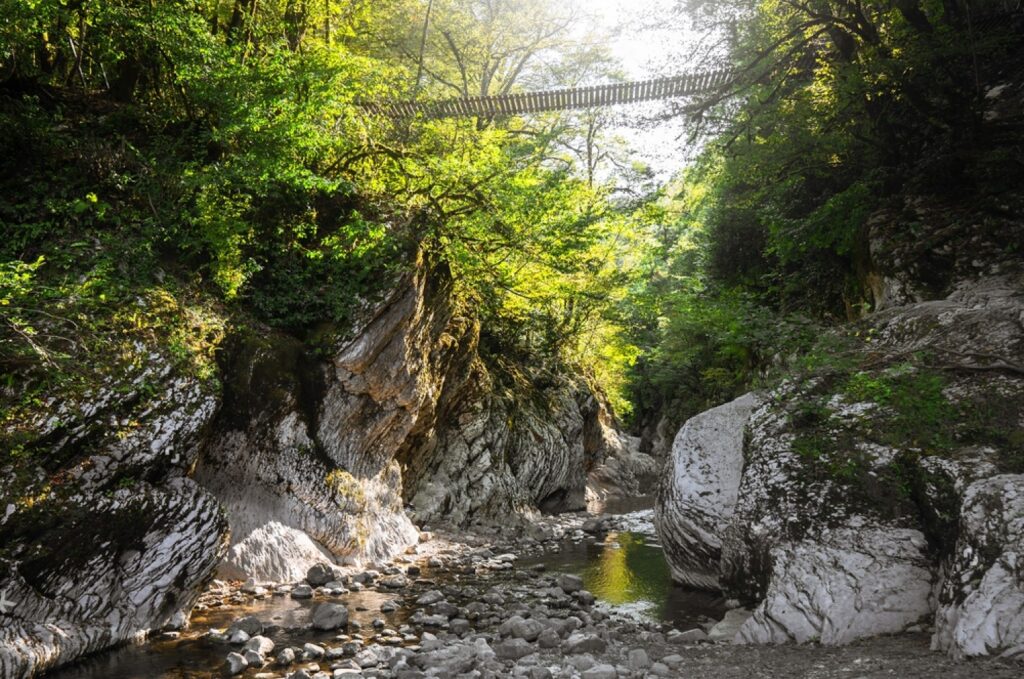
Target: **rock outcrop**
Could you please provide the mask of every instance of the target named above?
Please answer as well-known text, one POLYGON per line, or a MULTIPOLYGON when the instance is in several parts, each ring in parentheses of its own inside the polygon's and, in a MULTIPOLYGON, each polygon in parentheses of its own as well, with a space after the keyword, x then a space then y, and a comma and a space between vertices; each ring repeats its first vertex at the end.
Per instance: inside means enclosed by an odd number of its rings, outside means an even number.
POLYGON ((1024 278, 1013 274, 962 284, 947 298, 890 308, 871 317, 859 331, 870 340, 863 346, 851 346, 825 367, 786 382, 762 396, 756 408, 751 395, 693 418, 678 434, 658 506, 658 523, 675 578, 686 585, 717 587, 755 607, 735 637, 742 642, 817 641, 834 644, 934 623, 933 646, 955 656, 1021 653, 1024 649, 1024 569, 1020 564, 1024 518, 1024 454, 1019 433, 1024 425, 1024 278))
POLYGON ((689 420, 678 433, 667 462, 657 500, 656 525, 674 580, 688 586, 706 589, 718 589, 722 537, 734 511, 744 465, 743 452, 744 431, 752 409, 758 404, 758 396, 747 394, 733 401, 702 413, 689 420))
POLYGON ((940 589, 933 648, 949 651, 955 658, 994 654, 1019 655, 1024 652, 1024 474, 1001 474, 973 482, 964 489, 960 502, 958 537, 952 552, 943 566, 943 581, 940 589))
POLYGON ((418 533, 403 510, 401 473, 395 456, 412 434, 434 425, 434 405, 448 375, 451 360, 463 351, 460 342, 473 343, 471 323, 454 317, 447 288, 422 272, 400 285, 326 362, 311 356, 299 342, 275 335, 270 339, 249 338, 234 353, 234 364, 225 370, 230 377, 216 434, 207 444, 195 476, 200 483, 213 491, 225 508, 231 525, 232 543, 220 573, 227 577, 289 582, 302 579, 310 566, 326 559, 378 560, 391 556, 417 541, 418 533))
POLYGON ((189 611, 222 555, 228 526, 215 499, 184 475, 197 458, 199 442, 208 430, 217 404, 209 383, 175 375, 169 362, 159 353, 148 353, 139 372, 75 402, 58 403, 49 417, 31 426, 37 437, 26 451, 39 465, 26 475, 26 467, 0 475, 0 491, 6 509, 0 522, 0 593, 12 608, 0 610, 0 677, 25 677, 184 619, 180 612, 189 611))
POLYGON ((466 523, 478 518, 514 520, 516 515, 583 508, 587 475, 624 445, 598 395, 582 377, 481 359, 478 322, 460 312, 446 271, 421 262, 334 347, 316 352, 295 338, 254 325, 236 333, 221 349, 220 379, 199 379, 142 343, 127 370, 98 392, 52 404, 32 422, 15 422, 29 462, 6 468, 0 479, 0 592, 17 606, 13 612, 0 611, 0 676, 25 677, 167 625, 184 623, 202 587, 218 570, 223 577, 281 582, 301 581, 314 564, 377 562, 404 550, 420 538, 404 505, 409 501, 417 520, 466 523))
POLYGON ((219 498, 231 524, 231 546, 220 571, 224 577, 277 581, 299 581, 311 565, 323 561, 378 561, 396 554, 417 541, 418 534, 402 506, 407 501, 418 523, 443 521, 458 525, 477 518, 511 520, 522 513, 582 509, 588 470, 609 455, 610 419, 587 382, 562 375, 545 375, 542 385, 524 377, 530 373, 519 366, 488 367, 478 353, 479 325, 457 312, 446 272, 422 266, 396 289, 326 360, 312 357, 299 342, 275 335, 269 338, 249 337, 232 350, 223 409, 195 472, 195 479, 219 498))
POLYGON ((437 425, 408 448, 403 460, 412 511, 419 522, 444 521, 458 525, 475 518, 507 520, 541 510, 548 513, 585 509, 588 475, 623 451, 625 438, 612 430, 606 408, 585 380, 561 375, 542 375, 545 384, 539 388, 526 378, 529 372, 513 372, 508 368, 488 368, 480 359, 474 359, 464 381, 441 396, 437 425))
POLYGON ((649 494, 656 485, 661 466, 654 457, 641 451, 641 438, 623 433, 617 429, 609 408, 597 398, 591 397, 588 406, 584 408, 585 418, 584 445, 588 453, 588 459, 595 461, 588 474, 586 498, 590 511, 601 512, 607 503, 649 494))

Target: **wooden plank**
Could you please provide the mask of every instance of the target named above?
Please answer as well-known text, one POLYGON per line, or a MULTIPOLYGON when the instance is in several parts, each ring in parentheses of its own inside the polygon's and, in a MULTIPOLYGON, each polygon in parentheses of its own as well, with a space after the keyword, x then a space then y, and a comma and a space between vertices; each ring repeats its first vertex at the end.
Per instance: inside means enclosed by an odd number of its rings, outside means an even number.
POLYGON ((727 87, 732 81, 735 72, 729 67, 720 68, 637 81, 610 83, 570 88, 560 88, 531 92, 492 96, 457 97, 425 102, 388 100, 377 102, 361 102, 357 105, 369 115, 386 116, 397 119, 422 115, 429 118, 478 116, 517 115, 545 111, 589 108, 709 93, 727 87))

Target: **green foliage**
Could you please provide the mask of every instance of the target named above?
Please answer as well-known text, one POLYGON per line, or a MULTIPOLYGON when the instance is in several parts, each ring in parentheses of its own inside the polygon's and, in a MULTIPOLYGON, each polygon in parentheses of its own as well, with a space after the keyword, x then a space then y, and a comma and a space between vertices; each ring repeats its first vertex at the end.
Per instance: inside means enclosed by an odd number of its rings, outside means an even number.
POLYGON ((920 449, 926 453, 948 449, 952 445, 951 426, 956 423, 955 411, 944 393, 945 379, 941 374, 917 368, 912 364, 902 364, 881 373, 858 372, 852 375, 842 388, 842 392, 856 400, 873 402, 884 408, 889 414, 884 425, 877 430, 878 442, 890 446, 920 449))
MULTIPOLYGON (((703 20, 714 18, 732 26, 730 47, 720 56, 758 76, 739 82, 742 98, 705 105, 706 119, 725 122, 703 124, 707 142, 698 159, 664 192, 662 218, 649 258, 650 275, 635 291, 630 331, 643 356, 631 376, 639 426, 648 427, 664 412, 679 420, 765 381, 768 366, 809 369, 810 365, 842 375, 858 360, 855 352, 814 349, 813 325, 826 327, 864 315, 873 305, 868 247, 868 217, 905 193, 932 195, 937 203, 951 196, 997 191, 1003 205, 1014 205, 1017 190, 1005 186, 1005 169, 1020 152, 997 153, 978 136, 985 107, 975 83, 994 77, 1009 55, 1020 62, 1019 44, 1004 25, 973 31, 960 16, 938 2, 801 4, 774 0, 730 0, 712 3, 695 0, 684 5, 703 20)), ((915 416, 930 424, 943 413, 910 402, 900 383, 889 384, 893 408, 908 415, 896 426, 900 433, 927 444, 924 429, 910 426, 915 416)), ((886 237, 920 243, 921 251, 935 248, 925 234, 938 232, 940 224, 898 225, 886 237)), ((968 5, 974 16, 1000 9, 981 0, 968 5)), ((927 276, 931 266, 918 267, 927 276)))

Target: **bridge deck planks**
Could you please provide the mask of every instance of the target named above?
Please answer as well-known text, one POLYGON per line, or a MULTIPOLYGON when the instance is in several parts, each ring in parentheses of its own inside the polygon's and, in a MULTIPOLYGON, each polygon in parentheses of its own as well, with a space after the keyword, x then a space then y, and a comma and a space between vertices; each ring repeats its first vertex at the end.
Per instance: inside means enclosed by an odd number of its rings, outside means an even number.
POLYGON ((406 101, 366 102, 361 105, 367 113, 399 119, 421 116, 428 118, 467 117, 494 117, 559 110, 568 110, 648 101, 717 92, 730 84, 732 72, 727 69, 712 71, 680 74, 676 76, 640 81, 492 96, 479 96, 429 101, 406 101))

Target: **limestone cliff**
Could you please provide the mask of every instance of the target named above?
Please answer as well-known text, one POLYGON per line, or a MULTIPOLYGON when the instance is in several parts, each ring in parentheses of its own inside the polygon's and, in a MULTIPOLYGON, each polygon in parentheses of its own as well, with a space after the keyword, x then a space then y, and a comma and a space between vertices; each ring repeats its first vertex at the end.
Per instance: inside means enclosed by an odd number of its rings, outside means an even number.
POLYGON ((104 389, 52 404, 33 421, 15 423, 38 464, 9 467, 0 482, 4 511, 0 526, 0 592, 18 604, 13 612, 0 612, 0 676, 24 677, 167 625, 183 623, 202 587, 214 575, 270 581, 300 581, 312 564, 325 561, 367 563, 391 557, 419 539, 405 503, 417 520, 455 522, 582 508, 588 473, 618 451, 622 442, 601 399, 584 379, 562 370, 485 362, 478 351, 480 325, 459 307, 445 268, 420 262, 338 342, 316 351, 299 340, 254 324, 234 332, 221 348, 219 379, 200 380, 180 373, 158 347, 137 346, 136 370, 112 376, 104 389))
POLYGON ((864 636, 898 632, 922 623, 934 625, 933 645, 954 655, 1018 654, 1024 643, 1024 573, 1019 564, 1024 488, 1024 456, 1020 436, 1024 423, 1024 275, 1013 273, 960 282, 948 297, 886 308, 855 329, 860 339, 822 368, 792 378, 758 397, 750 396, 692 419, 678 435, 658 507, 658 525, 677 579, 691 585, 716 587, 755 606, 753 616, 738 630, 737 641, 845 643, 864 636))

